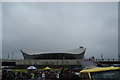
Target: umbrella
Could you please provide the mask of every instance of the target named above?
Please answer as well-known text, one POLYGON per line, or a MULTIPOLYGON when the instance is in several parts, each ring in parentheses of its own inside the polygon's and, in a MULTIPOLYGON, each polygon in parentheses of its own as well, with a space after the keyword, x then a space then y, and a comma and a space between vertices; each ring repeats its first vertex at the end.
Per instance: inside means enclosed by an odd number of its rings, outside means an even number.
POLYGON ((62 70, 64 68, 58 68, 58 70, 62 70))
POLYGON ((44 70, 50 70, 52 68, 48 67, 45 67, 44 70))
POLYGON ((33 66, 30 66, 26 69, 32 70, 37 69, 37 68, 33 66))
POLYGON ((71 70, 80 70, 80 68, 74 68, 71 70))

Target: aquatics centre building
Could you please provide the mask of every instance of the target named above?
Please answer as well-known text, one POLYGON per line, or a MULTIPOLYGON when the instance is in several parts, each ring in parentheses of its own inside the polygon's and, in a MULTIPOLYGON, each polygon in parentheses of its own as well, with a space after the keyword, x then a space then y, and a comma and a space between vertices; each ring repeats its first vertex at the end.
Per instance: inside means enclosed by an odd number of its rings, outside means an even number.
POLYGON ((86 48, 82 47, 77 48, 79 49, 68 50, 70 51, 58 52, 36 52, 32 51, 34 52, 27 50, 20 50, 22 53, 24 59, 43 59, 41 60, 50 59, 48 60, 52 59, 50 60, 55 59, 59 59, 57 60, 64 59, 83 59, 84 57, 84 53, 85 55, 86 48))

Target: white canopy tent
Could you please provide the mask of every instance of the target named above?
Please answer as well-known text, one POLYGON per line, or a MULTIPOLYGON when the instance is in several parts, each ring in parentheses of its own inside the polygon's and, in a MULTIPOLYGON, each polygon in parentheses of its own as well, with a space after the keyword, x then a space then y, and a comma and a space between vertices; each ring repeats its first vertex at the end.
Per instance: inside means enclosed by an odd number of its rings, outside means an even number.
POLYGON ((37 69, 37 68, 33 66, 29 66, 27 69, 31 70, 36 69, 37 69))

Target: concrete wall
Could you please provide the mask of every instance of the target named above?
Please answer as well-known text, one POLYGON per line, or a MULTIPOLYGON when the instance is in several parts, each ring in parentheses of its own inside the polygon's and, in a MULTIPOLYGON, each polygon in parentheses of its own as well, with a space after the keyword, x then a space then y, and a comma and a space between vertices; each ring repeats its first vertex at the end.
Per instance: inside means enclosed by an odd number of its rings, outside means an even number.
POLYGON ((81 60, 2 60, 2 62, 16 62, 16 65, 81 65, 79 64, 83 61, 81 60))

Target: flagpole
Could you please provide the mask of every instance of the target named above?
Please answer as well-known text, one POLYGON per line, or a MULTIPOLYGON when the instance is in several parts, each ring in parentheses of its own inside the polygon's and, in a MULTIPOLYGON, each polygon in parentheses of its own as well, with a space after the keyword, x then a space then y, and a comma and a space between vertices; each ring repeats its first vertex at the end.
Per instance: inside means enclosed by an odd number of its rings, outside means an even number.
POLYGON ((103 55, 101 53, 101 58, 103 61, 103 55))

